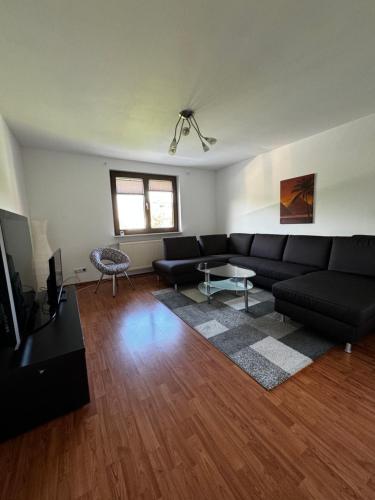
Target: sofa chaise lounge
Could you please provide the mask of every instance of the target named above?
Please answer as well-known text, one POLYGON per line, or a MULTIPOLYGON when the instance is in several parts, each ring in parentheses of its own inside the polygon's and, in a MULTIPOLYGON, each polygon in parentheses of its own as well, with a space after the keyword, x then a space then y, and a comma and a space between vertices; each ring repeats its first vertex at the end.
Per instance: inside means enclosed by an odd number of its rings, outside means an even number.
POLYGON ((155 272, 176 287, 181 284, 202 281, 202 275, 195 267, 202 262, 228 262, 234 265, 255 270, 256 276, 251 280, 255 285, 272 290, 275 297, 275 310, 332 338, 346 343, 346 350, 350 352, 351 344, 367 333, 375 330, 375 236, 337 237, 234 233, 228 237, 224 234, 184 237, 163 238, 165 258, 152 262, 155 272))

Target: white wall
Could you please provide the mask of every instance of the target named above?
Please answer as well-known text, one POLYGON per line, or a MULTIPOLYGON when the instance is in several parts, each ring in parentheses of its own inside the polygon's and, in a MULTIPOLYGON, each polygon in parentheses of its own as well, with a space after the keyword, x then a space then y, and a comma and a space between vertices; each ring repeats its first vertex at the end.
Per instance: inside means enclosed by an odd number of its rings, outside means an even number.
POLYGON ((27 204, 21 153, 20 148, 17 141, 0 114, 0 208, 23 215, 28 215, 28 204, 27 204))
POLYGON ((277 149, 250 160, 227 167, 217 172, 217 212, 218 230, 225 232, 257 232, 334 235, 375 234, 375 114, 369 116, 277 149), (315 222, 311 224, 280 225, 279 220, 280 180, 311 173, 316 173, 315 196, 315 222))
MULTIPOLYGON (((23 148, 23 154, 25 166, 26 182, 31 218, 40 219, 48 219, 48 239, 53 250, 61 246, 63 258, 65 276, 73 275, 73 268, 86 266, 89 272, 79 275, 82 281, 96 279, 98 273, 93 269, 88 257, 90 250, 96 247, 115 243, 112 210, 109 174, 109 169, 177 175, 180 192, 180 211, 183 233, 187 235, 196 235, 214 232, 216 228, 215 201, 215 172, 193 168, 185 168, 105 158, 90 155, 55 152, 39 149, 23 148)), ((148 237, 130 237, 126 240, 144 239, 148 237)))
MULTIPOLYGON (((182 227, 185 235, 219 232, 263 232, 334 235, 375 234, 375 114, 258 156, 251 160, 239 163, 217 171, 202 170, 111 159, 88 155, 56 152, 39 149, 23 148, 22 153, 31 218, 49 219, 48 237, 52 248, 62 247, 65 276, 73 275, 73 268, 85 266, 89 271, 79 276, 82 281, 94 279, 98 276, 87 256, 92 248, 115 243, 113 224, 109 174, 110 169, 177 175, 179 179, 182 227), (279 198, 280 180, 316 172, 315 224, 279 225, 279 198)), ((22 212, 25 198, 22 194, 22 189, 14 190, 14 185, 23 187, 21 182, 13 184, 5 177, 11 189, 1 188, 3 207, 22 212), (18 207, 10 206, 17 201, 18 207), (8 201, 4 207, 3 199, 8 201)), ((9 173, 9 159, 5 170, 2 151, 0 176, 9 173)), ((20 171, 19 161, 14 161, 13 180, 20 171)), ((13 159, 19 155, 17 146, 13 151, 13 159)), ((127 237, 127 241, 147 238, 141 237, 127 237)))

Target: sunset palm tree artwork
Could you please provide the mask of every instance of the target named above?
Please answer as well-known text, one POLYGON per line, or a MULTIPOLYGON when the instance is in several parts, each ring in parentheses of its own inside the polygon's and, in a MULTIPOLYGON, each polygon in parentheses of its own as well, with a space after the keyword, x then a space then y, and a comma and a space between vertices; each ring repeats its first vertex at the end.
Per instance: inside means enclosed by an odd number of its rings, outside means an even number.
POLYGON ((312 223, 314 216, 314 196, 315 174, 307 175, 284 180, 280 182, 280 224, 295 224, 312 223))

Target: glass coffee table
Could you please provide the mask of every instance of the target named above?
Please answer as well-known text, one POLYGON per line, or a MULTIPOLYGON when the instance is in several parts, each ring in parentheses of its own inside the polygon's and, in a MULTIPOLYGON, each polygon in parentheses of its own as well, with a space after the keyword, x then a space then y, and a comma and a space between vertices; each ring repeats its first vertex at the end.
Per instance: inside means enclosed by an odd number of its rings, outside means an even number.
POLYGON ((253 270, 242 268, 231 264, 227 264, 220 262, 207 262, 198 264, 197 270, 205 274, 204 282, 199 283, 198 288, 201 293, 206 296, 208 303, 210 303, 212 295, 223 290, 239 292, 244 292, 245 310, 248 313, 248 291, 252 289, 253 285, 249 279, 257 274, 253 270), (211 280, 211 277, 220 278, 226 278, 221 280, 211 280))

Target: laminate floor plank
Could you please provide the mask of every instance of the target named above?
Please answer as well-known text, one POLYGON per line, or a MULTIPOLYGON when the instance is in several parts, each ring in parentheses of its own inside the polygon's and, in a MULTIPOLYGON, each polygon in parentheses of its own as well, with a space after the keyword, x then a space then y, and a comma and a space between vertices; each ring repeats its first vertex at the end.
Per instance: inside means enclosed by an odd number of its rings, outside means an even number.
POLYGON ((181 500, 251 500, 374 499, 375 492, 375 335, 367 337, 354 347, 352 355, 346 355, 341 347, 337 347, 271 392, 265 390, 223 354, 154 298, 151 292, 158 288, 154 275, 133 277, 135 285, 134 292, 121 280, 118 295, 113 299, 108 283, 101 287, 96 295, 85 285, 78 292, 81 320, 84 332, 91 397, 89 405, 0 445, 0 499, 5 500, 181 500))

